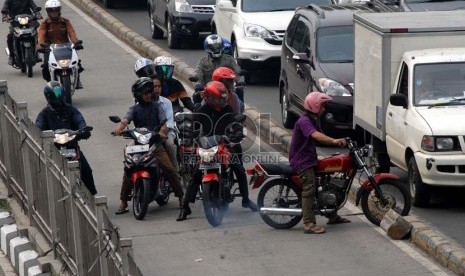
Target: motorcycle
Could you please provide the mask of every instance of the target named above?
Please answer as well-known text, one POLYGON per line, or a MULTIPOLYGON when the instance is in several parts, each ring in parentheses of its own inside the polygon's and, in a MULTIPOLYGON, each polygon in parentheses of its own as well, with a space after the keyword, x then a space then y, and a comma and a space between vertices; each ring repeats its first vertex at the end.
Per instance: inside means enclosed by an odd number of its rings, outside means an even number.
MULTIPOLYGON (((235 185, 237 181, 234 176, 234 173, 230 165, 231 153, 229 149, 230 145, 246 137, 242 132, 238 132, 228 135, 217 135, 198 138, 197 158, 199 161, 198 169, 202 171, 202 177, 200 189, 200 193, 202 198, 204 212, 209 223, 215 227, 221 224, 225 213, 228 209, 230 203, 234 201, 235 197, 240 196, 239 188, 235 185)), ((236 122, 243 122, 245 119, 245 115, 237 115, 236 122)))
POLYGON ((59 149, 60 154, 69 161, 79 161, 80 156, 79 153, 79 149, 76 143, 83 138, 83 134, 91 132, 94 128, 90 126, 87 126, 83 128, 76 131, 68 129, 58 129, 54 131, 54 142, 55 146, 59 149))
POLYGON ((47 48, 47 44, 42 44, 40 52, 46 52, 50 53, 48 62, 48 66, 52 80, 58 81, 62 84, 65 94, 65 102, 71 105, 72 103, 72 97, 78 84, 79 72, 79 58, 76 51, 83 49, 82 41, 78 39, 75 44, 71 43, 56 44, 52 44, 47 48))
MULTIPOLYGON (((356 206, 360 203, 364 214, 369 221, 378 226, 386 212, 391 209, 403 216, 408 215, 411 207, 411 195, 407 188, 399 183, 398 176, 388 173, 373 174, 365 159, 372 160, 373 149, 371 145, 366 145, 362 147, 357 147, 356 143, 347 137, 348 154, 336 154, 318 161, 315 171, 316 183, 316 190, 314 210, 316 214, 327 216, 342 208, 348 199, 350 189, 357 174, 366 174, 367 178, 361 185, 356 196, 356 206)), ((301 201, 302 187, 298 175, 288 163, 276 164, 266 164, 257 162, 253 169, 246 170, 251 177, 250 184, 253 190, 263 186, 259 193, 257 202, 260 209, 260 215, 266 224, 277 229, 289 229, 299 223, 302 218, 301 201)))
MULTIPOLYGON (((28 77, 33 77, 33 67, 38 61, 36 50, 37 37, 38 35, 37 30, 37 26, 32 22, 37 22, 37 16, 28 14, 21 14, 15 16, 11 23, 12 28, 13 26, 13 45, 14 53, 15 67, 21 69, 21 72, 26 73, 28 77)), ((42 9, 38 6, 34 12, 38 12, 42 9)), ((9 49, 5 48, 6 52, 9 57, 10 54, 9 49)))
MULTIPOLYGON (((162 141, 158 133, 159 129, 165 122, 162 121, 158 129, 154 131, 150 131, 145 128, 140 128, 126 129, 121 132, 121 136, 126 139, 132 139, 135 145, 127 145, 124 150, 124 167, 125 175, 133 182, 133 212, 135 219, 140 220, 144 219, 148 209, 149 204, 154 200, 159 206, 163 206, 168 203, 170 194, 172 190, 168 182, 164 178, 161 168, 158 165, 158 160, 155 155, 155 150, 162 145, 162 141)), ((117 116, 109 116, 110 120, 115 123, 120 123, 121 119, 117 116)), ((113 131, 111 135, 116 135, 113 131)))

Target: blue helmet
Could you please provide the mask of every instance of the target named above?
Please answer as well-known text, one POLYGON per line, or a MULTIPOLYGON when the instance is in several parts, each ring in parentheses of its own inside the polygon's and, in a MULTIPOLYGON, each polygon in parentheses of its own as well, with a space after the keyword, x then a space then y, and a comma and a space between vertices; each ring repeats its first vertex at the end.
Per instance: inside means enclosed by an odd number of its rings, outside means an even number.
POLYGON ((224 49, 223 39, 219 36, 215 34, 213 34, 206 37, 204 43, 204 50, 213 58, 217 58, 221 57, 224 49))
POLYGON ((65 104, 64 99, 64 90, 60 82, 56 81, 49 81, 44 88, 44 95, 48 103, 52 108, 57 109, 61 108, 65 104))
POLYGON ((233 54, 231 42, 228 39, 224 38, 223 37, 223 42, 224 48, 223 53, 229 55, 231 55, 232 57, 233 54))

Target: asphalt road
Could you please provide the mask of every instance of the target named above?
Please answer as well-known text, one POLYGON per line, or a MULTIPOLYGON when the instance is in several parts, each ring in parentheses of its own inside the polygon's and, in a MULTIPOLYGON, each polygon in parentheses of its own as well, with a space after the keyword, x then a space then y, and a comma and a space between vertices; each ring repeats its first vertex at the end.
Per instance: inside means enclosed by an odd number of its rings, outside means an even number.
MULTIPOLYGON (((465 195, 465 189, 435 189, 435 194, 430 208, 413 208, 412 213, 420 217, 465 247, 465 204, 463 198, 465 195)), ((166 40, 152 40, 150 33, 149 17, 144 4, 140 4, 130 7, 122 5, 117 9, 108 9, 110 13, 135 31, 156 43, 160 47, 174 55, 193 67, 197 64, 197 62, 204 54, 202 47, 202 40, 197 41, 184 49, 172 50, 168 48, 166 40)), ((246 95, 246 103, 254 107, 261 113, 267 113, 271 114, 271 118, 282 128, 280 109, 278 90, 277 86, 279 70, 267 68, 260 72, 254 72, 254 83, 247 86, 246 95)), ((328 147, 319 148, 319 152, 324 155, 330 155, 340 150, 328 147)), ((392 172, 400 176, 403 182, 407 183, 407 178, 406 173, 394 168, 392 172)))
MULTIPOLYGON (((341 211, 340 215, 351 215, 352 223, 343 225, 329 226, 326 234, 321 236, 303 235, 301 224, 287 231, 277 231, 264 224, 258 215, 240 207, 240 201, 236 200, 232 205, 229 213, 220 227, 213 228, 206 221, 200 203, 193 205, 193 215, 185 222, 175 222, 178 212, 177 200, 173 199, 163 209, 152 205, 145 221, 135 221, 131 214, 111 217, 120 228, 122 237, 132 237, 135 258, 144 275, 304 275, 324 275, 363 275, 370 276, 375 274, 392 275, 450 275, 449 271, 444 270, 428 257, 419 252, 407 241, 390 241, 379 228, 372 225, 361 215, 359 209, 349 204, 341 211)), ((76 9, 71 9, 65 0, 62 14, 70 19, 77 31, 79 38, 83 40, 85 49, 79 53, 85 68, 82 78, 84 89, 76 92, 72 102, 83 112, 88 124, 94 126, 92 138, 81 143, 83 150, 93 169, 99 195, 107 195, 110 213, 117 209, 122 173, 122 149, 126 141, 110 136, 115 126, 108 119, 108 115, 123 115, 132 101, 130 86, 134 79, 132 67, 137 54, 114 38, 76 9)), ((9 92, 17 102, 24 101, 28 103, 29 116, 34 119, 46 103, 42 91, 45 84, 40 75, 39 65, 34 68, 35 77, 29 78, 6 64, 6 55, 0 55, 0 78, 8 81, 9 92)), ((266 153, 253 150, 248 153, 256 156, 279 155, 266 145, 261 145, 266 153)), ((6 24, 0 30, 0 37, 6 37, 6 24)), ((251 198, 256 198, 258 191, 252 190, 251 198)), ((319 224, 324 224, 326 220, 318 218, 319 224)), ((44 0, 38 0, 37 4, 43 6, 44 0)), ((1 6, 5 0, 0 0, 1 6)))

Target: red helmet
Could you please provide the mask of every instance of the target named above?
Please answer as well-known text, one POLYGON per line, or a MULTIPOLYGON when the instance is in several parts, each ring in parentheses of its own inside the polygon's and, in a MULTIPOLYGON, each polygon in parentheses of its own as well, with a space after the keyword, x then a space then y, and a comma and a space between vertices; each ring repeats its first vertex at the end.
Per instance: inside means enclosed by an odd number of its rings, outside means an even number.
POLYGON ((309 111, 313 113, 318 113, 323 105, 327 102, 333 99, 331 97, 324 93, 320 92, 310 92, 306 97, 304 101, 304 108, 309 111))
POLYGON ((236 75, 234 71, 227 67, 220 67, 215 70, 214 71, 212 77, 214 81, 220 81, 223 79, 230 79, 234 80, 236 77, 236 75))
POLYGON ((212 81, 208 83, 207 84, 204 93, 204 97, 208 105, 209 105, 216 111, 221 111, 221 109, 225 107, 228 103, 228 92, 224 84, 220 82, 216 81, 212 81))

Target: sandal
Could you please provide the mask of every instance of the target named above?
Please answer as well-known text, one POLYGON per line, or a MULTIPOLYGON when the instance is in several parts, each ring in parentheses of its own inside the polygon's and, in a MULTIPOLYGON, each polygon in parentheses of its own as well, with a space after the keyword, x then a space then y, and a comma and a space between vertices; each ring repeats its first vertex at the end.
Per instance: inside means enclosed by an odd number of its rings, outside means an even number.
POLYGON ((129 212, 129 211, 128 207, 122 208, 120 207, 115 213, 115 215, 118 215, 123 214, 129 212))
POLYGON ((329 219, 327 223, 328 225, 335 224, 349 223, 352 222, 348 219, 342 217, 338 215, 333 219, 329 219))
POLYGON ((325 228, 318 226, 315 224, 313 224, 310 228, 306 229, 305 228, 304 226, 304 233, 307 234, 321 234, 325 233, 325 228))

